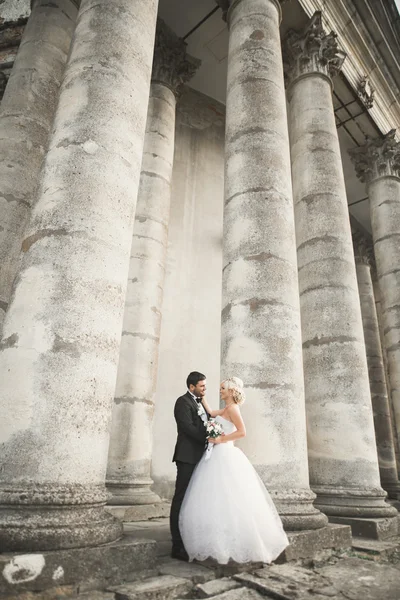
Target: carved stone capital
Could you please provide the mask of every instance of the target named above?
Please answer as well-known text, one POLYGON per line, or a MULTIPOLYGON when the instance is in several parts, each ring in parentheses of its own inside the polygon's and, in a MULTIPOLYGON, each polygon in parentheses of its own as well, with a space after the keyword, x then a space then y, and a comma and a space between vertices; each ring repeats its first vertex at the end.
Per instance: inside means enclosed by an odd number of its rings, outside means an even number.
POLYGON ((356 263, 366 264, 371 267, 374 267, 375 261, 373 246, 372 240, 369 240, 365 234, 364 234, 352 224, 351 228, 353 245, 354 254, 356 263))
POLYGON ((303 31, 299 32, 291 30, 287 33, 283 43, 283 56, 286 80, 289 85, 298 78, 304 75, 314 73, 319 73, 331 78, 339 72, 347 55, 339 49, 337 41, 337 35, 333 32, 326 34, 323 29, 322 24, 322 13, 317 10, 314 14, 309 23, 303 31))
POLYGON ((368 78, 365 75, 360 81, 357 87, 357 93, 359 97, 362 101, 366 108, 372 108, 374 101, 374 95, 375 91, 370 82, 368 78))
POLYGON ((355 167, 357 175, 361 181, 368 183, 380 177, 387 176, 395 176, 400 177, 400 142, 397 142, 395 138, 396 130, 393 129, 382 138, 374 139, 367 138, 367 142, 362 146, 349 150, 349 154, 355 167))
POLYGON ((201 61, 187 54, 186 51, 187 44, 180 38, 159 18, 157 24, 152 73, 152 81, 162 83, 171 89, 175 94, 179 94, 181 88, 183 84, 191 79, 200 65, 201 61))

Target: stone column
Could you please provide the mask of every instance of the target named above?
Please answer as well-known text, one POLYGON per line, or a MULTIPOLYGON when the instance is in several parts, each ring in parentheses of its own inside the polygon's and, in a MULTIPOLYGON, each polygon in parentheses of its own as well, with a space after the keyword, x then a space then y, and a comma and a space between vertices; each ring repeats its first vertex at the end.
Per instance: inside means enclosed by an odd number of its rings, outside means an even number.
POLYGON ((104 509, 106 498, 105 481, 112 399, 114 394, 135 207, 139 181, 151 71, 157 7, 157 0, 82 0, 70 56, 64 78, 37 201, 22 246, 24 257, 5 322, 0 352, 1 408, 2 422, 0 442, 0 547, 4 550, 41 550, 95 545, 115 540, 121 533, 121 526, 104 509))
POLYGON ((331 78, 341 67, 345 55, 338 49, 335 34, 326 35, 322 29, 321 13, 316 12, 303 33, 289 32, 284 49, 287 66, 290 134, 301 311, 306 404, 308 433, 308 450, 311 488, 317 493, 316 505, 328 515, 376 517, 389 515, 394 510, 383 501, 386 495, 380 484, 366 357, 348 210, 339 144, 333 111, 331 78))
POLYGON ((226 128, 226 171, 223 251, 224 255, 222 314, 222 377, 237 375, 243 379, 247 390, 248 402, 242 407, 248 433, 242 446, 272 495, 287 529, 311 529, 323 526, 327 519, 312 506, 314 495, 309 488, 301 346, 300 315, 286 107, 279 26, 281 18, 280 2, 273 0, 233 0, 228 11, 229 39, 226 128))
POLYGON ((0 337, 5 313, 10 299, 12 285, 18 268, 23 234, 33 203, 38 183, 39 172, 47 146, 49 133, 52 125, 58 98, 59 87, 61 82, 75 24, 77 9, 75 0, 33 0, 32 11, 25 29, 15 62, 1 103, 0 120, 0 235, 0 337))
POLYGON ((400 485, 398 478, 388 396, 387 392, 379 329, 375 301, 373 283, 371 275, 371 266, 374 262, 373 251, 362 234, 358 230, 353 230, 353 240, 359 293, 369 377, 372 405, 381 484, 390 498, 398 499, 400 491, 400 485))
POLYGON ((182 84, 193 76, 200 62, 186 54, 186 44, 173 33, 160 19, 157 28, 154 59, 138 200, 133 236, 116 391, 114 402, 107 475, 107 485, 113 496, 109 504, 149 504, 160 501, 159 497, 151 491, 152 480, 150 475, 152 446, 152 431, 163 292, 170 206, 171 181, 174 151, 176 96, 182 84))
POLYGON ((392 435, 394 442, 396 461, 397 467, 397 471, 400 475, 400 449, 398 432, 396 428, 393 403, 392 401, 390 384, 388 372, 388 362, 384 340, 382 310, 381 294, 379 284, 377 280, 376 269, 376 262, 375 265, 373 283, 374 293, 376 310, 378 322, 383 362, 386 386, 389 402, 389 408, 391 424, 392 435))
POLYGON ((370 202, 370 213, 378 282, 381 294, 384 341, 388 364, 389 378, 395 423, 398 436, 400 436, 400 267, 400 142, 395 141, 395 129, 381 138, 374 140, 368 140, 364 146, 350 151, 350 155, 354 163, 359 178, 367 184, 367 191, 370 202))

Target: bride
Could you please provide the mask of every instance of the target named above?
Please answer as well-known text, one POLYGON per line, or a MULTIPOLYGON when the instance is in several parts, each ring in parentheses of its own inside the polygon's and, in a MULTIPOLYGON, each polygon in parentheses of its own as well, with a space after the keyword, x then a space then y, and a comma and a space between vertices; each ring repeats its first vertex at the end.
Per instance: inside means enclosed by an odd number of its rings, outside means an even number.
POLYGON ((247 432, 238 406, 244 402, 243 382, 239 378, 233 377, 221 382, 220 395, 226 406, 221 410, 211 410, 205 399, 202 400, 205 409, 222 426, 224 434, 208 441, 214 445, 209 461, 204 453, 192 476, 180 511, 179 526, 183 542, 190 561, 196 559, 201 561, 212 558, 222 565, 232 560, 238 563, 255 562, 269 563, 279 556, 289 543, 278 514, 271 498, 255 470, 242 451, 234 446, 234 441, 245 436, 247 432))

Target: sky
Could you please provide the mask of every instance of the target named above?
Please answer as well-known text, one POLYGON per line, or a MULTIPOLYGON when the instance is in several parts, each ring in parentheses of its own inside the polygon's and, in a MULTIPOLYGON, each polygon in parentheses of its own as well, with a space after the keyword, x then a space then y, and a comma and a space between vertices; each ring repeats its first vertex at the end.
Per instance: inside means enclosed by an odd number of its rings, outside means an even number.
POLYGON ((400 0, 395 0, 396 5, 399 11, 400 14, 400 0))

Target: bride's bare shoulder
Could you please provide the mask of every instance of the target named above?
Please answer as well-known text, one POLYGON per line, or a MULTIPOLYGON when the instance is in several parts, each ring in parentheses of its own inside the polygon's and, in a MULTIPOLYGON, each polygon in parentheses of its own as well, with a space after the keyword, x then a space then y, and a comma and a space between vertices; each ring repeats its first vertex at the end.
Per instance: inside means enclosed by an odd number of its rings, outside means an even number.
POLYGON ((235 403, 233 403, 225 408, 225 414, 228 419, 232 421, 232 417, 234 420, 235 416, 236 416, 241 414, 239 406, 235 403))

